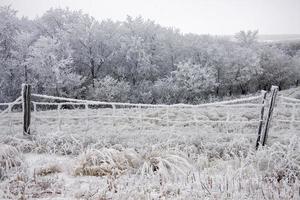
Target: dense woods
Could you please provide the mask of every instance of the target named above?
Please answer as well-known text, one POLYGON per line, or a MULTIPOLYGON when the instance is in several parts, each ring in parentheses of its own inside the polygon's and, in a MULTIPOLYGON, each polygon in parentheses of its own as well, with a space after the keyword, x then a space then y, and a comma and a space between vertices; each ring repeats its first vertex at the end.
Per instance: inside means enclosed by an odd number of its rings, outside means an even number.
POLYGON ((34 92, 60 96, 108 101, 150 103, 195 103, 258 91, 262 89, 269 89, 272 84, 277 85, 282 89, 298 85, 300 78, 300 43, 295 42, 283 43, 267 43, 257 42, 257 31, 242 31, 236 34, 234 39, 207 35, 183 34, 177 29, 163 27, 152 21, 141 18, 127 17, 126 21, 118 22, 108 20, 98 21, 92 17, 79 11, 71 11, 67 9, 50 9, 43 15, 33 20, 16 17, 16 11, 6 6, 0 8, 0 102, 11 101, 20 95, 21 83, 26 82, 32 84, 34 92))

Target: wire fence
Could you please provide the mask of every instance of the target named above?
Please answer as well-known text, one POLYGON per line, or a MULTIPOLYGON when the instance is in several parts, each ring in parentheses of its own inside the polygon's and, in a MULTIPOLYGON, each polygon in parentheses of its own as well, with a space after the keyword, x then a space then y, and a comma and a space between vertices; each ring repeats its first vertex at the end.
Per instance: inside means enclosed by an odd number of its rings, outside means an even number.
MULTIPOLYGON (((176 133, 180 134, 188 132, 190 133, 215 132, 242 134, 250 134, 255 137, 258 129, 265 123, 265 118, 262 108, 267 108, 270 104, 265 100, 266 96, 263 94, 252 97, 226 101, 194 105, 186 104, 175 104, 171 105, 159 104, 140 104, 84 100, 36 94, 31 94, 30 106, 31 116, 30 130, 32 134, 67 133, 92 134, 111 134, 115 133, 120 134, 124 133, 133 134, 137 133, 140 134, 152 132, 163 133, 176 133)), ((300 100, 283 96, 279 96, 275 106, 272 122, 272 129, 282 128, 298 131, 300 124, 300 100)), ((22 133, 24 98, 19 96, 14 102, 8 103, 0 103, 0 127, 3 133, 15 135, 22 133)))
POLYGON ((275 130, 279 131, 279 130, 292 132, 296 132, 300 133, 300 100, 298 99, 283 96, 279 96, 276 105, 275 112, 274 110, 273 124, 272 129, 275 130))
POLYGON ((9 103, 0 103, 0 127, 1 133, 5 134, 4 135, 8 134, 12 135, 13 134, 22 133, 22 125, 23 121, 21 113, 22 113, 22 99, 23 98, 19 97, 14 101, 9 103))
MULTIPOLYGON (((261 105, 260 101, 261 95, 253 97, 221 102, 195 105, 185 104, 175 104, 171 105, 155 104, 135 104, 129 103, 107 102, 73 99, 36 94, 32 94, 31 109, 32 110, 31 131, 37 134, 41 134, 49 132, 67 132, 102 133, 108 134, 114 132, 118 133, 135 131, 138 132, 157 131, 166 132, 181 132, 184 130, 197 132, 202 131, 220 131, 233 132, 245 126, 255 128, 259 122, 259 112, 261 105)), ((22 121, 22 99, 18 97, 18 102, 2 104, 10 107, 9 111, 5 110, 1 111, 10 115, 10 120, 18 115, 19 122, 23 122, 22 121), (16 103, 21 107, 13 116, 11 109, 16 103)), ((16 129, 10 128, 10 132, 16 129)), ((5 117, 1 115, 0 118, 5 117)))

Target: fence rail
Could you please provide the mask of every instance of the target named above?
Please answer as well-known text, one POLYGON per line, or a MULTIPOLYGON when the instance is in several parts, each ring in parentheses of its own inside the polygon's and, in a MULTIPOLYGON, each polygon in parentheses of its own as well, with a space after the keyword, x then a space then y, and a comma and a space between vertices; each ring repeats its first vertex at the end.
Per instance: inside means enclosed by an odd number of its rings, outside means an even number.
MULTIPOLYGON (((132 106, 151 107, 199 107, 216 106, 220 106, 228 104, 239 103, 247 101, 256 100, 261 98, 261 96, 257 96, 253 97, 238 99, 234 100, 224 101, 212 103, 208 103, 195 105, 189 104, 173 104, 169 105, 165 104, 140 104, 128 103, 110 102, 106 102, 87 100, 82 100, 69 98, 50 96, 46 95, 32 94, 32 97, 45 98, 43 99, 57 100, 62 101, 75 102, 83 104, 100 105, 108 105, 127 106, 132 106)), ((35 102, 38 103, 42 103, 40 102, 35 102)))

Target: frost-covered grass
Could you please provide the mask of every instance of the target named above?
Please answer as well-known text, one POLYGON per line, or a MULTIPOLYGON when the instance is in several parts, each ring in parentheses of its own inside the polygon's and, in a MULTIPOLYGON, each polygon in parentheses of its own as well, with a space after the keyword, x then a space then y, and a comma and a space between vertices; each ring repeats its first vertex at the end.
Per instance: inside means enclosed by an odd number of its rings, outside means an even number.
MULTIPOLYGON (((62 127, 59 133, 57 128, 58 120, 43 119, 33 123, 32 135, 28 137, 23 136, 18 132, 7 131, 0 139, 1 149, 1 166, 0 199, 131 199, 300 199, 300 140, 298 126, 291 130, 280 124, 275 124, 271 130, 267 146, 255 151, 257 125, 209 123, 196 124, 190 123, 180 125, 160 123, 150 120, 141 122, 137 119, 110 120, 103 118, 91 118, 86 125, 85 119, 67 120, 61 122, 62 127)), ((230 111, 230 119, 249 120, 255 120, 258 114, 251 108, 240 111, 236 109, 230 111)), ((224 110, 214 110, 204 109, 198 116, 217 120, 226 117, 224 110)), ((192 110, 188 109, 184 111, 176 110, 167 114, 179 120, 192 116, 192 110)), ((82 113, 66 110, 65 115, 70 116, 82 115, 82 113)), ((55 116, 56 111, 42 111, 43 116, 55 116)), ((164 114, 164 110, 145 113, 152 116, 164 114)), ((288 111, 281 110, 282 114, 274 115, 289 118, 288 111)), ((138 115, 138 112, 130 111, 129 115, 138 115)), ((90 111, 90 116, 96 113, 90 111)))
POLYGON ((20 167, 23 161, 22 154, 14 147, 10 145, 2 144, 1 143, 0 150, 0 180, 2 180, 6 178, 7 174, 11 169, 15 168, 20 167))

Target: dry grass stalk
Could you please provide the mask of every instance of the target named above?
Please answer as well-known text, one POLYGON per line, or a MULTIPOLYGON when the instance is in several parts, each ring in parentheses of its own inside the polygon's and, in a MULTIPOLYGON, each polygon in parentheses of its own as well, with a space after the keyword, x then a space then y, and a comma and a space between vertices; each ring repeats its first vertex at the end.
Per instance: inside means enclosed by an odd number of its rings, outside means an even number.
POLYGON ((79 156, 79 162, 78 166, 74 169, 74 174, 78 176, 107 176, 109 175, 118 176, 122 174, 128 169, 132 166, 130 166, 132 162, 133 161, 129 161, 129 156, 125 156, 124 152, 121 152, 114 149, 110 149, 104 148, 100 150, 91 149, 86 151, 86 152, 79 156))
POLYGON ((57 165, 53 164, 53 165, 46 166, 39 168, 35 170, 35 174, 38 176, 46 176, 50 174, 58 173, 62 172, 62 169, 57 165))
POLYGON ((5 171, 14 167, 17 167, 21 165, 23 161, 21 153, 14 147, 9 145, 2 144, 0 147, 0 168, 2 168, 2 170, 6 170, 5 171))

